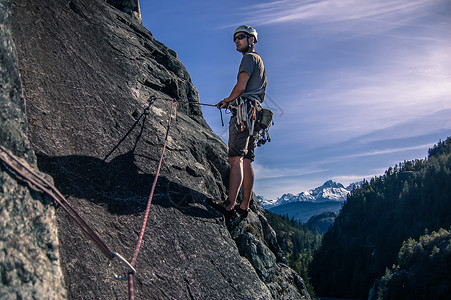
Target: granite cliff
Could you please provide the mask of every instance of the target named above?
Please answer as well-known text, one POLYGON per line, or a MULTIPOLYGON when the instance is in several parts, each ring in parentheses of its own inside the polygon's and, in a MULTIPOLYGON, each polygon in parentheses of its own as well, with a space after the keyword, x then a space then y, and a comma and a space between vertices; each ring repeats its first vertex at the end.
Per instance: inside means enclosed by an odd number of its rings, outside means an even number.
MULTIPOLYGON (((0 163, 0 182, 2 187, 0 193, 0 299, 62 299, 66 298, 60 262, 55 212, 48 199, 43 198, 41 194, 29 188, 12 172, 0 163)), ((27 120, 25 114, 25 103, 20 82, 15 49, 11 33, 11 0, 0 0, 0 7, 0 137, 1 145, 20 159, 25 163, 36 168, 36 157, 27 138, 27 120)), ((2 149, 0 156, 3 160, 8 157, 2 149)))
MULTIPOLYGON (((142 26, 138 1, 46 0, 42 1, 14 0, 12 4, 12 32, 18 59, 16 63, 12 41, 7 48, 12 58, 5 63, 2 49, 2 79, 13 84, 2 83, 2 119, 1 144, 25 159, 34 167, 52 176, 56 187, 60 190, 111 249, 129 259, 135 246, 148 196, 160 156, 168 119, 171 97, 186 102, 199 102, 198 94, 186 69, 173 51, 154 39, 150 31, 142 26), (9 120, 16 122, 9 127, 4 126, 9 120), (13 70, 5 74, 4 69, 13 70)), ((200 106, 192 103, 178 103, 170 131, 168 145, 152 206, 142 248, 136 264, 135 294, 138 299, 310 299, 302 279, 285 264, 274 232, 267 222, 262 208, 254 196, 252 210, 246 219, 238 217, 228 220, 204 203, 207 198, 224 199, 227 192, 228 170, 225 145, 211 130, 203 118, 200 106)), ((29 205, 40 206, 32 209, 35 214, 47 215, 48 219, 36 218, 29 220, 29 214, 20 214, 38 240, 42 231, 50 234, 46 241, 21 248, 2 243, 2 253, 20 253, 34 261, 30 253, 42 253, 49 275, 29 272, 28 280, 4 281, 4 274, 19 273, 20 264, 2 266, 2 284, 7 287, 10 299, 31 281, 38 292, 50 299, 122 299, 127 297, 127 283, 114 280, 112 274, 125 270, 113 260, 111 265, 66 215, 38 192, 29 188, 2 165, 2 183, 5 188, 5 176, 21 189, 20 195, 30 194, 29 205), (39 226, 50 226, 56 221, 58 228, 41 230, 39 226), (47 281, 55 286, 44 289, 42 281, 47 281)), ((12 0, 1 0, 1 7, 8 15, 12 0)), ((2 223, 18 211, 2 211, 2 223)), ((10 37, 7 26, 2 26, 2 37, 10 37)), ((26 202, 16 197, 17 206, 26 202)), ((14 232, 20 232, 25 229, 18 225, 14 232)), ((17 190, 9 189, 13 198, 17 190)), ((2 254, 2 265, 8 257, 2 254)), ((30 239, 20 238, 23 243, 30 239)))

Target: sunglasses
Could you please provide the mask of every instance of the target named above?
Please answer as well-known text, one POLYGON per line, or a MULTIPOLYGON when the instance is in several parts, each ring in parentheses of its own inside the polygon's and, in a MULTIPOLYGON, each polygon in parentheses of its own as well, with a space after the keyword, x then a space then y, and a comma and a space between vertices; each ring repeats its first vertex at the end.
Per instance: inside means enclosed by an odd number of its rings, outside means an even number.
POLYGON ((243 38, 250 37, 246 34, 242 34, 244 33, 240 34, 234 37, 233 41, 235 42, 237 39, 240 40, 245 39, 243 38))

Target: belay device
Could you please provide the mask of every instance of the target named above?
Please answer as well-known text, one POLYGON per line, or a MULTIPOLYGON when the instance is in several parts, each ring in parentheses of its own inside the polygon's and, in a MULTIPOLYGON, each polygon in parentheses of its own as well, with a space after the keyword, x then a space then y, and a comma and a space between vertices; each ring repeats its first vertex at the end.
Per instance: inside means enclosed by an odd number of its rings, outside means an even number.
POLYGON ((257 146, 259 147, 263 145, 267 142, 270 142, 271 140, 269 133, 269 126, 274 125, 273 118, 273 112, 268 109, 262 108, 261 110, 257 112, 257 128, 255 129, 258 129, 257 146))

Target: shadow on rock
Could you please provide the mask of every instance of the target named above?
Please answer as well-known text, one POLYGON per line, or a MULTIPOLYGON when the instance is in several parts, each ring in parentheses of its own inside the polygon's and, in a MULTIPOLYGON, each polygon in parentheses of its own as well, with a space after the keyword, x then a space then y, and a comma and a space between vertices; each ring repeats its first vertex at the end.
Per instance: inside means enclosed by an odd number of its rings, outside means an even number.
MULTIPOLYGON (((134 162, 134 156, 132 151, 114 158, 109 162, 93 157, 73 155, 71 156, 51 157, 37 153, 39 169, 53 176, 55 185, 65 196, 87 199, 92 202, 107 207, 110 213, 122 215, 127 214, 135 214, 145 210, 155 175, 141 174, 134 162)), ((152 204, 167 208, 172 207, 177 209, 190 216, 211 218, 216 216, 202 205, 195 205, 205 202, 206 196, 194 190, 171 181, 161 175, 157 182, 152 204)))

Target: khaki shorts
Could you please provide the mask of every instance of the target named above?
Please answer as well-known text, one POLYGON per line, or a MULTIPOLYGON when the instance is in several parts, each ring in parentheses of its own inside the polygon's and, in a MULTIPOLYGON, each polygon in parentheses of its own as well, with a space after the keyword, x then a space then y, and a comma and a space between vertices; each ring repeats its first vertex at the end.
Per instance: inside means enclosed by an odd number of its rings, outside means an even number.
POLYGON ((228 143, 229 149, 228 156, 231 157, 238 156, 250 159, 253 162, 255 158, 255 149, 257 142, 257 133, 255 129, 252 135, 249 134, 249 130, 246 126, 242 132, 237 122, 236 115, 233 115, 230 120, 229 127, 229 139, 228 143))

